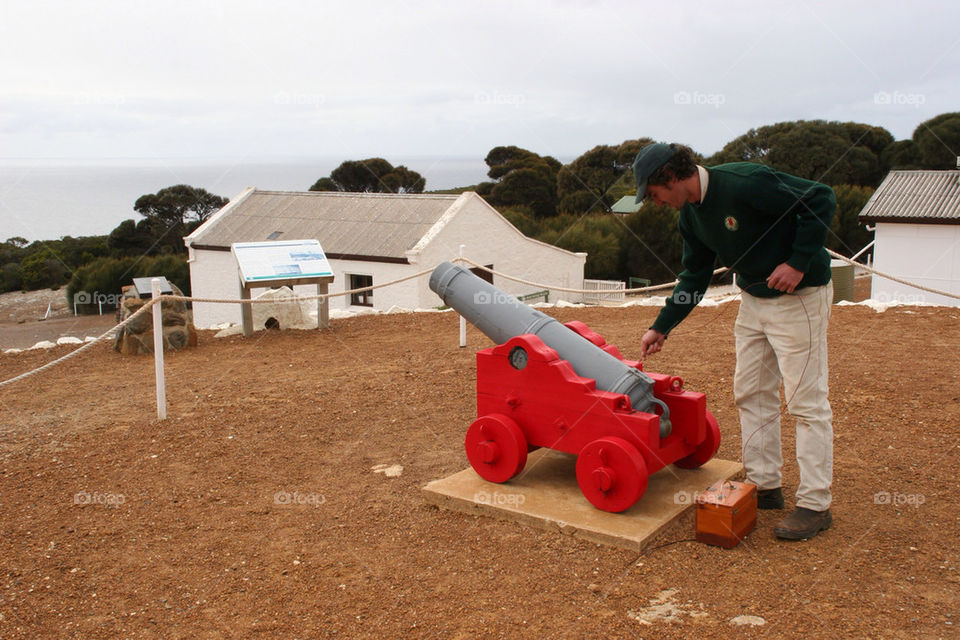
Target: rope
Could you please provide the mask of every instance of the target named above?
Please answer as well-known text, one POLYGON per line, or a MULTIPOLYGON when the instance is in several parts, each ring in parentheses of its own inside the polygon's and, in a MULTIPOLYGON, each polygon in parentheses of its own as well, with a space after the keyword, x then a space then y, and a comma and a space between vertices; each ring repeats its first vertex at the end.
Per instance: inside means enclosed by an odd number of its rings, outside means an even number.
MULTIPOLYGON (((46 370, 76 356, 126 326, 137 317, 152 307, 158 300, 169 301, 252 304, 265 303, 276 303, 277 299, 227 299, 205 298, 176 295, 164 295, 159 298, 151 299, 127 319, 111 328, 88 343, 61 357, 37 368, 4 381, 0 381, 0 388, 19 381, 46 370)), ((297 301, 305 301, 326 299, 334 297, 350 295, 390 286, 421 277, 433 271, 433 267, 405 277, 379 284, 335 293, 319 294, 311 296, 297 296, 297 301)), ((461 261, 457 257, 454 262, 461 261)))
MULTIPOLYGON (((276 303, 277 299, 231 299, 205 298, 177 295, 164 295, 159 298, 148 300, 142 307, 129 317, 86 344, 59 358, 37 368, 4 381, 0 381, 0 388, 19 381, 46 370, 78 355, 126 326, 139 316, 147 311, 159 300, 192 302, 245 304, 276 303)), ((596 294, 599 290, 575 289, 534 282, 499 272, 466 258, 458 257, 450 262, 463 262, 502 278, 537 288, 577 294, 596 294)), ((320 300, 360 293, 391 286, 426 275, 435 269, 430 268, 405 277, 379 284, 335 293, 320 294, 309 296, 296 296, 298 301, 320 300)), ((913 283, 879 271, 856 262, 831 250, 827 250, 829 255, 883 278, 935 294, 955 299, 960 299, 960 295, 913 283)), ((617 293, 629 294, 650 292, 674 287, 678 281, 639 288, 616 290, 617 293)), ((726 272, 726 267, 714 270, 714 275, 726 272)))
MULTIPOLYGON (((637 288, 627 289, 619 289, 607 291, 592 289, 579 289, 567 288, 530 281, 496 271, 471 260, 467 258, 461 258, 460 260, 482 270, 502 278, 537 288, 570 293, 586 294, 609 293, 625 294, 642 293, 674 287, 680 281, 674 280, 673 282, 637 288)), ((713 271, 713 275, 721 274, 729 269, 725 268, 720 268, 713 271)))
MULTIPOLYGON (((296 301, 309 301, 322 300, 330 298, 355 294, 395 285, 406 281, 421 277, 432 272, 435 268, 430 268, 405 277, 379 284, 333 293, 309 295, 295 295, 296 301)), ((243 304, 276 303, 283 300, 273 299, 230 299, 208 298, 172 295, 163 295, 163 299, 176 301, 214 303, 234 303, 243 304)), ((453 261, 463 260, 458 258, 453 261)))
POLYGON ((59 358, 37 368, 19 375, 13 378, 0 382, 0 388, 16 382, 41 372, 78 355, 82 352, 124 327, 149 309, 156 303, 157 299, 151 299, 133 314, 125 320, 112 327, 98 337, 84 345, 59 358))

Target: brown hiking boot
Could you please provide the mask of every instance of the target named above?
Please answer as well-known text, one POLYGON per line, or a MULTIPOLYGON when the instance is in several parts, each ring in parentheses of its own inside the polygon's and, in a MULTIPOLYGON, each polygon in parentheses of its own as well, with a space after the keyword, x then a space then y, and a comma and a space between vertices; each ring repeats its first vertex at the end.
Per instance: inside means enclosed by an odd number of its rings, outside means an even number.
POLYGON ((758 503, 757 506, 760 509, 783 509, 785 504, 782 489, 778 487, 773 489, 764 489, 757 492, 758 503))
POLYGON ((792 540, 804 540, 814 537, 818 532, 828 529, 832 523, 832 516, 829 509, 820 512, 801 507, 797 507, 792 513, 775 526, 774 533, 778 538, 792 540))

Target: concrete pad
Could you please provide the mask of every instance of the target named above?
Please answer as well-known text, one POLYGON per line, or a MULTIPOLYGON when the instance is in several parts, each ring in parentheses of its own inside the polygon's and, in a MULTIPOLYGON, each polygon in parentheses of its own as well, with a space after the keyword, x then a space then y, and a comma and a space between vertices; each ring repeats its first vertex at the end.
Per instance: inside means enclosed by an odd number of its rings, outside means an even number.
POLYGON ((616 514, 598 510, 582 495, 576 481, 575 468, 576 456, 547 449, 539 449, 529 454, 524 472, 503 485, 482 480, 471 467, 448 477, 431 482, 423 488, 428 501, 442 507, 473 514, 482 514, 515 521, 543 529, 560 531, 598 543, 639 551, 657 534, 693 505, 694 495, 718 481, 730 479, 742 470, 742 463, 715 458, 698 469, 686 470, 670 465, 649 477, 648 489, 641 499, 627 511, 616 514))

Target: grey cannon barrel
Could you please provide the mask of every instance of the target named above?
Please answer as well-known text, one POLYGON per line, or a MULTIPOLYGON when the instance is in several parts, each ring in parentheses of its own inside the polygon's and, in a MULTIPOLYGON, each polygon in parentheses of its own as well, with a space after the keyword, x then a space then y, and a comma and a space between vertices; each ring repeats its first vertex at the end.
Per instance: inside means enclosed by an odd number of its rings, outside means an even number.
POLYGON ((524 334, 534 334, 571 364, 578 375, 595 380, 598 389, 627 395, 634 409, 654 413, 656 405, 661 408, 660 437, 666 437, 671 431, 668 407, 653 395, 654 381, 641 371, 626 364, 552 318, 526 305, 460 266, 444 261, 432 272, 429 282, 430 288, 446 303, 496 343, 503 343, 513 337, 524 334))

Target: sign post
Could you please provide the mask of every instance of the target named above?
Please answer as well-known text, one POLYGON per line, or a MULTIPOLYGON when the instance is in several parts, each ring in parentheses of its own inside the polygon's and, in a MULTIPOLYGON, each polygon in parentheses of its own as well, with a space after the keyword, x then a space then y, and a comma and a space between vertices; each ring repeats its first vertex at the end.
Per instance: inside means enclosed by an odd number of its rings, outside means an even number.
MULTIPOLYGON (((328 294, 328 286, 335 278, 318 239, 263 242, 232 243, 231 250, 238 264, 240 283, 240 296, 242 300, 251 300, 251 289, 266 287, 308 285, 316 285, 317 296, 328 294)), ((329 328, 329 307, 328 298, 319 298, 317 302, 318 329, 329 328)), ((248 338, 253 333, 252 304, 244 303, 241 307, 243 335, 248 338)))

